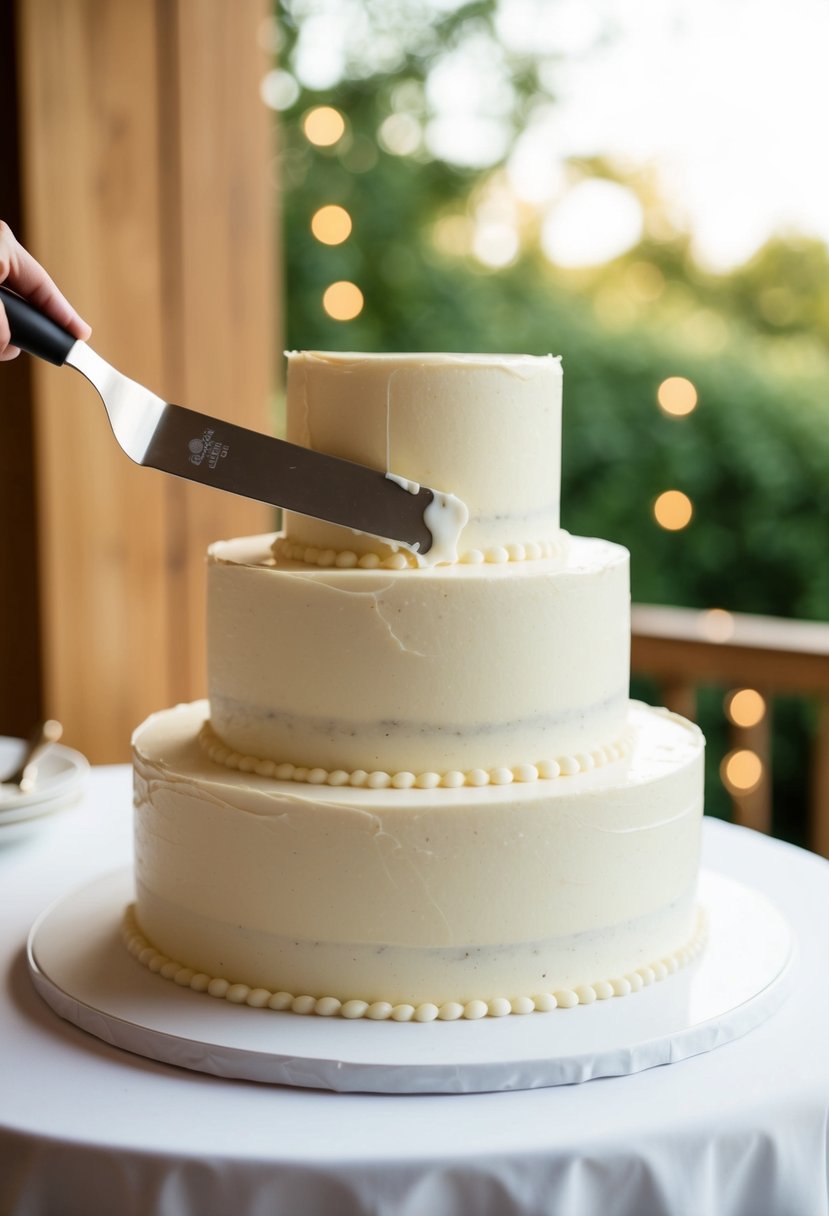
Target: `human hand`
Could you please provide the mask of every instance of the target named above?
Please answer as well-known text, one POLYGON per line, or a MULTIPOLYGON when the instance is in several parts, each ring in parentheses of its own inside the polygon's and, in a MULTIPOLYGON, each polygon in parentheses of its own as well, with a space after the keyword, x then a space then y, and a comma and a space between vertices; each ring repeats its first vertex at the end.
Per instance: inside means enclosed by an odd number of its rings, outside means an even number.
MULTIPOLYGON (((76 337, 85 340, 91 335, 91 328, 73 309, 38 262, 19 243, 6 223, 0 219, 0 281, 33 304, 76 337)), ((10 332, 4 308, 0 302, 0 361, 8 361, 20 353, 18 348, 10 344, 10 332)))

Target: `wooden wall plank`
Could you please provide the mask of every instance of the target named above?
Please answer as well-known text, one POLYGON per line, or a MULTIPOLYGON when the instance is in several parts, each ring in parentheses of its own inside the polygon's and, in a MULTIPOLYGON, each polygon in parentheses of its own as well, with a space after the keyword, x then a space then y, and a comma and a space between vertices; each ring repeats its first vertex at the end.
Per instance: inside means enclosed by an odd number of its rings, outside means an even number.
MULTIPOLYGON (((183 303, 197 300, 201 311, 214 305, 185 280, 196 254, 184 259, 180 242, 211 184, 189 152, 186 169, 181 156, 211 117, 200 108, 207 95, 179 106, 182 49, 176 34, 189 19, 172 4, 122 4, 111 0, 19 0, 27 219, 30 245, 95 329, 91 345, 115 366, 163 396, 210 410, 217 401, 198 394, 206 360, 216 378, 229 340, 226 311, 198 343, 187 337, 183 303), (178 294, 168 291, 172 277, 182 285, 178 294)), ((171 483, 164 475, 132 466, 111 437, 106 416, 92 389, 72 371, 39 365, 35 371, 45 710, 65 722, 67 739, 95 761, 125 760, 131 730, 148 712, 202 692, 203 550, 227 528, 208 491, 171 483)), ((257 102, 251 125, 267 140, 259 115, 258 82, 241 79, 252 70, 251 54, 237 62, 227 46, 227 91, 257 102)), ((243 0, 231 7, 240 40, 254 43, 260 0, 243 0)), ((197 3, 189 17, 192 43, 213 45, 211 5, 197 3)), ((229 530, 263 530, 270 520, 267 509, 246 503, 229 530)), ((264 426, 267 372, 260 372, 246 421, 264 426)), ((268 144, 257 148, 244 144, 251 159, 236 167, 257 182, 268 160, 268 144)), ((270 349, 248 343, 244 359, 267 368, 270 349)), ((250 287, 257 302, 270 298, 263 275, 250 287)), ((266 217, 260 217, 257 235, 268 247, 272 240, 266 217)), ((230 149, 218 147, 218 162, 230 161, 230 149)), ((255 184, 250 193, 265 207, 255 184)), ((215 262, 215 249, 200 255, 215 262)))
MULTIPOLYGON (((229 5, 223 0, 179 0, 175 25, 177 76, 174 89, 178 116, 178 218, 169 226, 179 234, 180 327, 171 375, 180 401, 200 410, 258 430, 271 430, 267 406, 273 383, 273 354, 280 349, 274 320, 272 187, 270 173, 272 117, 260 99, 259 84, 269 65, 256 39, 258 26, 271 12, 268 0, 229 5)), ((167 585, 177 605, 186 604, 186 629, 176 630, 170 664, 176 699, 204 681, 205 615, 203 606, 204 546, 210 540, 268 530, 274 526, 275 512, 240 498, 199 487, 170 483, 167 490, 171 527, 167 585)))
MULTIPOLYGON (((94 327, 93 346, 114 365, 141 382, 157 387, 161 376, 157 107, 154 12, 149 6, 32 0, 20 5, 27 229, 31 248, 94 327)), ((66 739, 97 761, 126 758, 125 742, 139 715, 165 702, 167 674, 153 659, 166 628, 162 565, 156 560, 164 541, 164 509, 159 477, 134 468, 114 443, 105 413, 93 390, 76 373, 35 363, 35 377, 45 708, 65 723, 66 739)))

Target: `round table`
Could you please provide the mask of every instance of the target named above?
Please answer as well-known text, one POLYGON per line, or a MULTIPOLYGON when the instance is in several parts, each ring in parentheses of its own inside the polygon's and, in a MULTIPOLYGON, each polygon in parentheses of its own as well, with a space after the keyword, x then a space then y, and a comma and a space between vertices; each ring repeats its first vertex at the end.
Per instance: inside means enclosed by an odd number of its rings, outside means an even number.
POLYGON ((704 864, 768 893, 789 920, 799 943, 793 994, 771 1019, 747 1035, 712 1052, 643 1073, 548 1089, 455 1096, 387 1096, 333 1093, 224 1080, 151 1062, 108 1045, 58 1018, 35 993, 26 970, 25 941, 32 921, 49 902, 100 873, 129 863, 131 847, 130 769, 122 766, 94 769, 83 802, 39 821, 25 837, 0 844, 0 951, 4 977, 0 1015, 0 1212, 18 1215, 227 1216, 393 1213, 397 1216, 505 1216, 560 1212, 629 1216, 809 1216, 829 1213, 827 1158, 829 1115, 829 863, 783 843, 712 820, 705 824, 704 864))

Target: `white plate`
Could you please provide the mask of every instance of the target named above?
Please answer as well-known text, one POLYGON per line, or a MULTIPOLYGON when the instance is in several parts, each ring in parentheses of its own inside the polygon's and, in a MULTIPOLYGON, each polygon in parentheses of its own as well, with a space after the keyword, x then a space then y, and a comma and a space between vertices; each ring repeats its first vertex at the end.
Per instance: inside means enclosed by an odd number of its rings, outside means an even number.
MULTIPOLYGON (((27 793, 0 786, 0 829, 50 813, 76 799, 82 792, 89 768, 87 760, 78 752, 60 744, 53 744, 38 763, 38 778, 34 789, 27 793)), ((25 744, 21 739, 0 736, 0 774, 11 773, 22 758, 25 744)))
POLYGON ((239 1006, 182 988, 149 971, 129 955, 118 934, 124 907, 133 898, 131 870, 104 875, 55 903, 35 923, 28 941, 29 969, 37 991, 60 1016, 111 1044, 159 1061, 224 1077, 336 1090, 389 1093, 456 1093, 537 1088, 632 1073, 706 1052, 745 1034, 773 1014, 792 987, 792 937, 786 921, 765 896, 721 874, 703 872, 699 897, 709 916, 709 943, 696 964, 634 995, 564 1010, 495 1019, 417 1024, 314 1017, 239 1006))

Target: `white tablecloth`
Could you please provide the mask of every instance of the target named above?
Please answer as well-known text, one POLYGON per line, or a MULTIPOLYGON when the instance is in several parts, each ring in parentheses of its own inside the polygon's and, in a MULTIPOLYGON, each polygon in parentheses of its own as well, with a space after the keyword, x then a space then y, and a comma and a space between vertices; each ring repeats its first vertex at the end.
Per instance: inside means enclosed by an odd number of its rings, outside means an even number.
POLYGON ((504 1216, 554 1213, 629 1216, 828 1216, 827 1175, 829 1080, 829 863, 756 834, 712 821, 706 826, 705 863, 767 892, 787 916, 800 942, 795 992, 772 1019, 742 1039, 707 1054, 640 1074, 554 1089, 477 1095, 394 1097, 307 1091, 223 1080, 164 1066, 119 1051, 58 1019, 33 991, 25 968, 24 943, 32 920, 53 898, 130 859, 130 771, 119 767, 93 770, 88 795, 80 806, 43 820, 31 838, 0 847, 0 1028, 0 1213, 18 1216, 236 1216, 398 1214, 407 1216, 504 1216))

